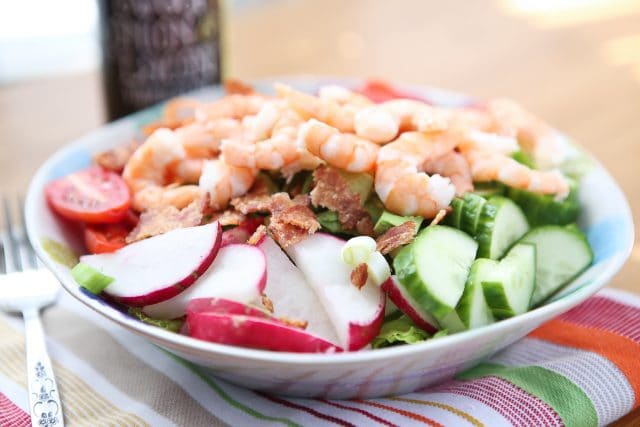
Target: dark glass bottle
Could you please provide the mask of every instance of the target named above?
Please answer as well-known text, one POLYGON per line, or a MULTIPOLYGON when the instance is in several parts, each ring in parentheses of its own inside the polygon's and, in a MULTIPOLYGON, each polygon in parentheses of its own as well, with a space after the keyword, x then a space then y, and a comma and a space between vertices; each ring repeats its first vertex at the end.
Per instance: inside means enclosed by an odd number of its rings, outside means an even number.
POLYGON ((100 0, 100 13, 104 87, 108 119, 113 120, 163 100, 195 88, 220 82, 221 74, 220 30, 221 26, 221 0, 100 0))

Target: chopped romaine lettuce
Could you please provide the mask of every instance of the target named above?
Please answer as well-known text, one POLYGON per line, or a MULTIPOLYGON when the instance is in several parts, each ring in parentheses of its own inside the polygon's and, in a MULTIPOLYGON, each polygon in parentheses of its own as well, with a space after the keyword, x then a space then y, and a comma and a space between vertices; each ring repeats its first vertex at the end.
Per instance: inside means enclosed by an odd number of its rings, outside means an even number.
POLYGON ((167 330, 173 332, 179 332, 185 320, 179 319, 175 319, 169 320, 152 318, 143 313, 139 307, 130 307, 128 311, 129 315, 130 315, 145 323, 159 327, 167 330))
POLYGON ((514 152, 511 157, 518 162, 528 167, 533 169, 535 168, 535 164, 533 159, 531 155, 530 154, 525 152, 525 151, 520 150, 515 152, 514 152))
POLYGON ((379 333, 372 342, 372 348, 382 348, 397 345, 408 344, 412 344, 423 341, 429 338, 429 334, 415 325, 406 315, 402 315, 402 316, 384 323, 379 333))
POLYGON ((393 214, 387 211, 384 211, 376 223, 374 227, 374 233, 378 235, 383 233, 392 227, 400 225, 408 221, 414 221, 416 224, 416 230, 418 230, 424 218, 417 216, 401 216, 393 214))
POLYGON ((321 212, 316 215, 317 220, 321 224, 322 228, 329 232, 333 234, 337 234, 354 235, 355 232, 352 230, 345 230, 339 220, 338 215, 335 211, 327 210, 321 212))
POLYGON ((376 193, 372 193, 369 198, 364 205, 365 208, 371 217, 373 224, 377 223, 377 222, 384 211, 384 206, 376 193))

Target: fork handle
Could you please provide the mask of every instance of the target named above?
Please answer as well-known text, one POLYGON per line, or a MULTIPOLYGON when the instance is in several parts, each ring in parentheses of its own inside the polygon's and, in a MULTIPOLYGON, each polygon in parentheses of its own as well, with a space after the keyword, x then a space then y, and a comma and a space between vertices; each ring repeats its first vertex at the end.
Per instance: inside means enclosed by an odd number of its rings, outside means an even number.
POLYGON ((62 408, 59 392, 53 372, 51 361, 47 353, 45 339, 38 309, 28 309, 23 312, 25 326, 28 390, 32 426, 43 427, 64 427, 62 408))

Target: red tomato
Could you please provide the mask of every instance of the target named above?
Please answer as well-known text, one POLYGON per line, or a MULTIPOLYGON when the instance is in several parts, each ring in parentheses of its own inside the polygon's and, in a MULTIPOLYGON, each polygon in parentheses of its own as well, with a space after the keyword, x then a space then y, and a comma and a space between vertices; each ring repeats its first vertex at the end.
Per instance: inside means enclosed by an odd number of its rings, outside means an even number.
POLYGON ((119 223, 115 224, 104 224, 88 225, 85 227, 84 234, 85 245, 90 252, 94 254, 112 252, 126 245, 125 239, 131 230, 131 227, 123 223, 119 223))
POLYGON ((127 185, 119 175, 96 166, 69 175, 49 183, 44 190, 48 201, 55 211, 62 216, 69 219, 90 223, 113 223, 121 221, 128 213, 130 201, 130 195, 127 185))
POLYGON ((414 99, 430 104, 430 101, 413 94, 402 91, 396 88, 391 84, 382 80, 368 80, 362 87, 357 90, 360 93, 377 103, 399 98, 414 99))

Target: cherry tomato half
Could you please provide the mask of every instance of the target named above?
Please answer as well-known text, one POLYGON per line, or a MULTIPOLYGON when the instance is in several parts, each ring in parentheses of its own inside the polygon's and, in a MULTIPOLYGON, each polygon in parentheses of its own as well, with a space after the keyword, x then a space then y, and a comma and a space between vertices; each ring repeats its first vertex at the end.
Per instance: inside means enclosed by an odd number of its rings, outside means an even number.
POLYGON ((124 247, 126 244, 125 238, 131 232, 131 227, 124 223, 119 223, 115 224, 89 224, 85 227, 84 234, 85 245, 89 251, 94 254, 112 252, 124 247))
POLYGON ((368 80, 362 87, 357 90, 358 92, 372 100, 374 102, 379 103, 394 99, 402 98, 418 100, 430 104, 429 100, 425 99, 413 94, 400 90, 389 83, 381 80, 368 80))
POLYGON ((49 183, 45 189, 45 194, 49 203, 56 212, 65 218, 90 223, 113 223, 121 221, 127 214, 130 202, 130 195, 127 185, 119 175, 96 166, 69 175, 49 183))

